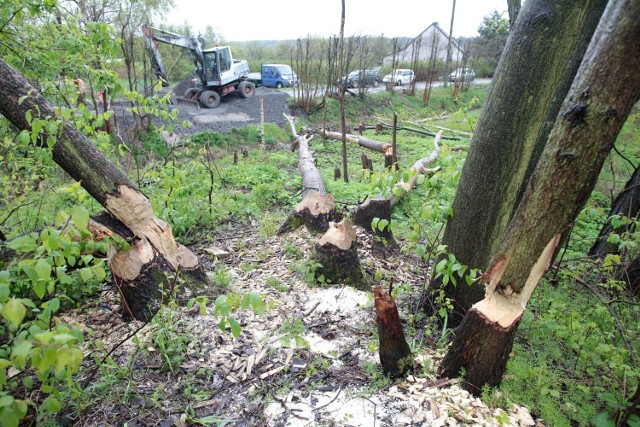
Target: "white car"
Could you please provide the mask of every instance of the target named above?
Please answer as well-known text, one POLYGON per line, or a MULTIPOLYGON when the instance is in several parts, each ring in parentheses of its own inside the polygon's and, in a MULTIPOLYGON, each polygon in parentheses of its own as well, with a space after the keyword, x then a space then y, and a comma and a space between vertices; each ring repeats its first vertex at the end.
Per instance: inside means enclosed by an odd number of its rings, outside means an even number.
POLYGON ((449 79, 450 82, 460 82, 458 81, 470 82, 475 79, 475 73, 473 69, 467 68, 458 68, 450 74, 449 79))
POLYGON ((415 77, 413 70, 407 69, 397 69, 390 74, 385 75, 383 78, 383 83, 394 83, 400 86, 407 84, 411 84, 415 77))

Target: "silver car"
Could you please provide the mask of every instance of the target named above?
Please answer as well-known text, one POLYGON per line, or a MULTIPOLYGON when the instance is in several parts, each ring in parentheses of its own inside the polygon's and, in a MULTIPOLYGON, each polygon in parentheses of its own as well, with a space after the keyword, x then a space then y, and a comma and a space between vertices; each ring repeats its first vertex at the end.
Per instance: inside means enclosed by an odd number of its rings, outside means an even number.
POLYGON ((470 82, 475 79, 475 73, 473 69, 469 68, 458 68, 450 74, 449 79, 450 82, 456 82, 461 81, 470 82))

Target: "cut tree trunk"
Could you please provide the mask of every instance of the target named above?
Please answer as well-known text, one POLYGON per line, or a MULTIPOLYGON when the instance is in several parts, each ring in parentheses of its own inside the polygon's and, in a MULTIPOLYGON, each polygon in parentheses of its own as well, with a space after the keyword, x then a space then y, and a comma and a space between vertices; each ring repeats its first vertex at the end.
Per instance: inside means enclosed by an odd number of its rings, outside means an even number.
POLYGON ((549 266, 562 239, 584 206, 596 183, 603 164, 631 110, 640 97, 640 77, 636 72, 640 65, 640 3, 635 0, 612 0, 608 5, 581 64, 573 84, 562 106, 539 162, 490 266, 483 276, 486 291, 485 298, 472 306, 465 316, 449 350, 442 362, 442 371, 444 376, 457 376, 462 368, 466 373, 464 384, 468 390, 478 395, 484 384, 498 384, 505 370, 507 356, 510 352, 515 332, 528 302, 538 283, 549 266))
POLYGON ((395 378, 402 376, 408 372, 413 366, 410 347, 406 341, 396 305, 392 297, 387 293, 375 286, 374 291, 376 314, 376 321, 378 329, 379 339, 379 355, 384 374, 390 375, 395 378))
POLYGON ((295 230, 304 224, 311 230, 325 232, 329 227, 329 223, 337 219, 337 215, 335 207, 335 202, 332 195, 327 194, 323 181, 308 145, 308 139, 303 135, 298 135, 295 126, 295 118, 284 115, 289 122, 293 138, 293 146, 297 146, 299 151, 299 170, 302 176, 302 200, 281 226, 276 234, 281 234, 295 230))
POLYGON ((382 230, 372 228, 372 222, 374 218, 391 220, 391 209, 410 191, 414 188, 419 176, 430 173, 434 173, 442 168, 437 168, 429 170, 425 168, 435 161, 439 155, 440 149, 438 144, 440 140, 441 132, 439 132, 434 139, 435 148, 428 156, 417 161, 409 170, 410 177, 407 181, 401 180, 396 184, 396 189, 392 190, 389 196, 379 195, 367 199, 357 207, 353 215, 356 224, 368 231, 372 232, 387 238, 391 236, 391 232, 386 228, 382 230))
POLYGON ((316 245, 313 260, 321 265, 315 272, 316 276, 323 275, 325 282, 332 283, 343 283, 362 290, 370 290, 370 287, 365 278, 361 268, 356 246, 356 232, 350 219, 346 218, 340 223, 331 223, 330 227, 316 245))
MULTIPOLYGON (((188 249, 175 241, 170 226, 154 214, 149 199, 78 130, 70 122, 60 119, 55 135, 43 133, 39 137, 53 144, 52 150, 53 160, 73 178, 115 218, 119 221, 148 249, 140 260, 147 261, 123 277, 113 270, 113 280, 136 288, 138 293, 147 295, 145 309, 135 300, 126 301, 130 307, 140 307, 140 311, 131 311, 135 318, 147 320, 154 307, 163 300, 157 299, 170 284, 164 273, 171 275, 180 272, 181 286, 185 291, 201 292, 207 284, 199 259, 188 249), (155 275, 150 272, 149 267, 156 262, 164 274, 155 275)), ((32 123, 41 118, 54 118, 59 117, 52 105, 16 71, 0 58, 0 83, 4 89, 0 93, 0 113, 21 130, 31 131, 32 123), (33 116, 32 121, 27 120, 27 112, 33 116)), ((110 268, 114 263, 109 259, 110 268)))

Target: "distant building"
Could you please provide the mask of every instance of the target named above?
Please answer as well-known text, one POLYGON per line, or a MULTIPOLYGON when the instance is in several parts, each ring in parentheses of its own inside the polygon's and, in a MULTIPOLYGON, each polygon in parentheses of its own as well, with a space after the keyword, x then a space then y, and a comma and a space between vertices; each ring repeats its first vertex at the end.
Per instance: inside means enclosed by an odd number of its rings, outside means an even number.
MULTIPOLYGON (((408 62, 415 60, 414 55, 414 50, 418 56, 417 61, 428 61, 431 57, 433 52, 439 60, 446 61, 449 38, 447 33, 439 27, 438 23, 434 22, 410 42, 395 55, 398 63, 408 62)), ((464 55, 464 49, 454 40, 451 41, 451 59, 453 64, 461 63, 464 55)), ((383 63, 385 65, 391 64, 393 60, 393 53, 384 58, 383 63)))

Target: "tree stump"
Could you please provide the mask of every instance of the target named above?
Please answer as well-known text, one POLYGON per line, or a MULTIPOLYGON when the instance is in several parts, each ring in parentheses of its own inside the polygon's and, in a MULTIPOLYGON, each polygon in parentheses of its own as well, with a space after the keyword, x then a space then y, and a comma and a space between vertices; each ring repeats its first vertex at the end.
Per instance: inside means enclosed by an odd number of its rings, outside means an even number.
POLYGON ((372 172, 373 172, 373 168, 372 161, 367 155, 363 153, 361 156, 362 169, 364 170, 368 170, 372 172))
POLYGON ((375 218, 391 220, 391 211, 392 207, 390 199, 379 195, 372 198, 367 198, 363 203, 358 206, 353 215, 356 224, 369 232, 385 238, 391 238, 392 234, 387 226, 382 230, 372 228, 372 222, 375 218))
POLYGON ((208 282, 206 275, 198 259, 183 245, 177 244, 176 257, 182 261, 177 269, 162 255, 146 237, 134 235, 125 225, 106 213, 92 216, 88 228, 97 239, 117 235, 130 243, 129 251, 118 251, 113 247, 108 250, 108 265, 112 274, 112 282, 117 287, 122 298, 123 313, 138 320, 147 321, 156 313, 160 306, 174 296, 180 302, 184 302, 193 297, 212 292, 205 286, 208 282))
POLYGON ((379 341, 379 355, 384 374, 390 375, 395 378, 402 376, 412 369, 413 363, 410 347, 406 341, 396 305, 392 297, 386 292, 381 290, 376 286, 374 291, 376 314, 376 322, 378 327, 379 341))
POLYGON ((296 207, 281 226, 277 232, 278 235, 293 231, 305 224, 310 230, 318 232, 326 232, 329 228, 330 222, 337 220, 337 213, 335 207, 335 202, 333 196, 326 194, 313 193, 306 196, 296 207))
POLYGON ((341 177, 341 172, 340 168, 336 167, 335 169, 334 167, 334 181, 336 181, 340 179, 341 177))
POLYGON ((332 223, 327 231, 317 243, 315 248, 316 252, 312 259, 322 265, 314 272, 318 275, 323 275, 326 281, 332 283, 344 283, 359 289, 366 290, 370 289, 362 271, 356 247, 356 232, 350 219, 346 218, 340 223, 332 223))

